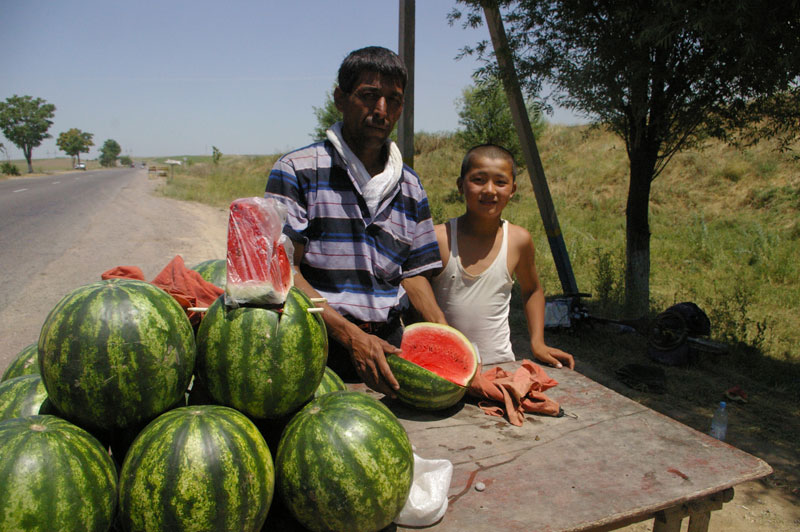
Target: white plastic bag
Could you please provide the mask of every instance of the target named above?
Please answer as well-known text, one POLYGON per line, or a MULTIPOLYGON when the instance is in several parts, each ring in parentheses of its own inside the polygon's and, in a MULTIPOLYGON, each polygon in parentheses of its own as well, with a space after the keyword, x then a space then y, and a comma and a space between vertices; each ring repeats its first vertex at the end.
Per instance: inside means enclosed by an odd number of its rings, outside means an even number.
POLYGON ((453 464, 448 459, 423 459, 414 452, 414 478, 408 498, 404 507, 394 521, 397 525, 415 527, 431 526, 443 518, 448 506, 448 493, 453 471, 453 464))

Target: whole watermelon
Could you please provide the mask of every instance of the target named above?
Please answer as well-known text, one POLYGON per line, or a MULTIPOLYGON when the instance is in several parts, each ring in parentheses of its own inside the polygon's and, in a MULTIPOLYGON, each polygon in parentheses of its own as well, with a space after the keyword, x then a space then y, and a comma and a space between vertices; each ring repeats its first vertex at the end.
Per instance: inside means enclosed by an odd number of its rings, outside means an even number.
POLYGON ((25 375, 7 380, 0 383, 0 421, 17 417, 24 417, 39 414, 41 406, 47 398, 47 393, 40 375, 25 375))
POLYGON ((225 259, 211 259, 209 260, 203 261, 191 267, 191 269, 198 272, 203 278, 205 280, 224 290, 227 277, 227 268, 225 259))
POLYGON ((346 390, 348 389, 346 385, 336 372, 329 367, 326 366, 322 379, 314 394, 315 398, 325 394, 330 393, 335 391, 346 390))
POLYGON ((14 358, 4 372, 0 382, 19 376, 39 373, 38 360, 38 344, 31 344, 22 349, 14 358))
POLYGON ((109 430, 131 427, 149 421, 181 400, 192 375, 196 353, 192 327, 183 309, 169 294, 154 285, 141 281, 122 279, 111 279, 79 287, 64 297, 49 314, 41 330, 38 347, 40 371, 50 399, 58 410, 71 420, 87 428, 109 430))
POLYGON ((380 530, 392 522, 406 502, 413 479, 413 453, 406 431, 386 406, 364 393, 353 391, 337 391, 316 398, 292 418, 281 437, 276 456, 276 476, 279 492, 286 506, 302 525, 313 531, 342 531, 363 532, 380 530))
POLYGON ((281 311, 252 307, 227 308, 222 296, 211 305, 198 330, 196 373, 216 403, 232 407, 254 418, 261 419, 276 419, 294 412, 312 397, 322 379, 327 359, 327 334, 321 318, 307 311, 313 306, 307 295, 293 286, 288 293, 281 311))
POLYGON ((253 423, 241 413, 231 408, 214 405, 182 407, 168 411, 149 424, 135 439, 126 456, 121 469, 119 487, 119 520, 127 532, 182 531, 212 532, 223 531, 258 532, 264 523, 272 500, 274 485, 274 468, 269 448, 253 423))
POLYGON ((0 422, 0 531, 13 531, 106 532, 111 526, 117 499, 117 474, 112 460, 97 440, 84 430, 57 416, 36 416, 10 419, 0 422))

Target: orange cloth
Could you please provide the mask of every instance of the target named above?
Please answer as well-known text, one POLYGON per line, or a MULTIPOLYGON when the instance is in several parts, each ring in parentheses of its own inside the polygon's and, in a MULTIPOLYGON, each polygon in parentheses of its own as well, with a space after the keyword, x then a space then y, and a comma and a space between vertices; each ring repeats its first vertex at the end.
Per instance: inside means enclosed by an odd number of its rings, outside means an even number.
MULTIPOLYGON (((170 262, 151 282, 171 295, 185 310, 192 307, 208 307, 224 292, 222 289, 207 281, 197 272, 186 267, 181 256, 177 254, 170 262)), ((142 270, 135 266, 119 266, 106 271, 101 275, 101 279, 119 278, 141 280, 145 280, 142 270)), ((186 311, 192 325, 198 325, 203 315, 195 311, 186 311)))
POLYGON ((547 397, 543 392, 557 385, 557 381, 549 377, 541 367, 529 360, 524 360, 519 368, 512 374, 500 367, 495 367, 475 376, 467 393, 480 399, 487 399, 501 403, 502 407, 489 402, 480 401, 479 405, 487 414, 501 417, 507 416, 510 423, 517 426, 521 426, 524 420, 524 413, 535 413, 556 416, 560 413, 560 407, 557 402, 547 397))

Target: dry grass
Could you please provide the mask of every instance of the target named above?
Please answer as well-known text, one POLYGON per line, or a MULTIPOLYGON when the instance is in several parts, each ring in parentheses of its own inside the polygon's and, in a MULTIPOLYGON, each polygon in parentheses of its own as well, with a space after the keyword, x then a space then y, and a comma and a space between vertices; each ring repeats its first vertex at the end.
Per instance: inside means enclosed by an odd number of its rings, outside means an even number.
MULTIPOLYGON (((736 343, 770 358, 800 366, 800 332, 795 325, 800 306, 800 271, 800 230, 797 213, 800 208, 800 165, 794 152, 779 153, 767 142, 742 151, 719 143, 711 143, 704 149, 678 154, 653 184, 651 203, 651 307, 654 314, 679 301, 695 301, 712 317, 715 337, 736 343)), ((604 293, 622 293, 625 213, 629 165, 623 142, 610 132, 584 127, 550 126, 537 142, 574 272, 581 291, 597 292, 601 286, 618 288, 604 293), (613 267, 599 271, 602 259, 613 267)), ((215 166, 208 158, 194 157, 163 190, 165 194, 224 207, 234 198, 262 194, 274 156, 226 156, 215 166)), ((420 134, 414 166, 428 192, 436 223, 461 214, 463 207, 454 185, 463 153, 449 133, 420 134)), ((518 176, 518 193, 504 214, 513 222, 528 228, 534 236, 540 273, 549 294, 558 293, 560 286, 527 173, 518 176)), ((765 380, 786 386, 785 372, 775 368, 765 380)), ((615 301, 589 300, 589 304, 613 313, 615 301)), ((790 387, 797 393, 800 383, 790 387)))

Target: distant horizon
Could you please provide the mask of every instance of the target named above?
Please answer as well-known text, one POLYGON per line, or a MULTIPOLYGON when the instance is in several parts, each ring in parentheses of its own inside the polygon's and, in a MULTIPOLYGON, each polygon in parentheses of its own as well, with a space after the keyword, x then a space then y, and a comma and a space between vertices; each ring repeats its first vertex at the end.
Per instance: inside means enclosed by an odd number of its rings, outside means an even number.
MULTIPOLYGON (((125 153, 121 153, 119 157, 128 156, 135 160, 138 159, 194 157, 211 157, 211 153, 183 153, 177 154, 173 153, 156 155, 138 155, 125 153)), ((42 160, 73 159, 76 157, 64 154, 59 150, 59 155, 37 156, 37 148, 34 148, 32 155, 32 161, 42 160)), ((222 156, 237 156, 248 157, 271 156, 281 155, 290 150, 267 153, 229 153, 223 152, 222 156)), ((589 124, 567 124, 548 122, 551 125, 566 127, 578 127, 589 124)), ((80 158, 83 161, 97 161, 100 155, 89 156, 82 154, 80 158)), ((10 162, 14 163, 21 162, 26 163, 20 152, 20 157, 17 158, 11 157, 10 162)), ((456 131, 445 131, 443 132, 433 132, 433 134, 452 134, 456 131)), ((432 133, 427 131, 417 131, 414 133, 432 133)), ((310 139, 307 144, 314 143, 310 139)), ((297 148, 302 147, 298 144, 297 148)))

